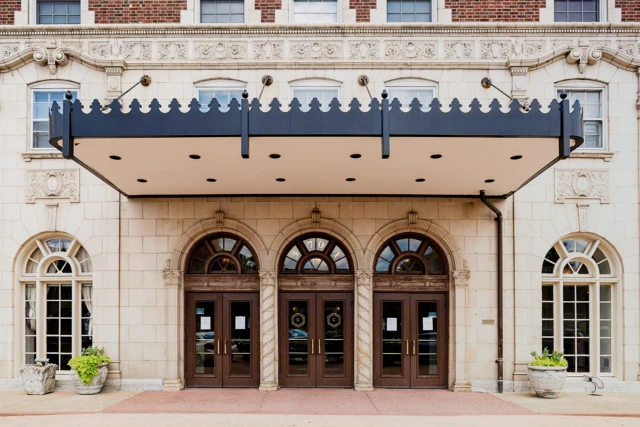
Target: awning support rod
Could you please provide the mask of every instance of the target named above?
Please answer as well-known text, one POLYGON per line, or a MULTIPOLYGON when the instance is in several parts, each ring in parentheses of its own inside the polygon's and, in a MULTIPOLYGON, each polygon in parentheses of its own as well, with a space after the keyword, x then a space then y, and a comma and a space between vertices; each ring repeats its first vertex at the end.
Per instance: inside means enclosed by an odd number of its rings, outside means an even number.
MULTIPOLYGON (((509 95, 498 87, 494 85, 491 79, 487 77, 486 77, 481 80, 481 84, 483 88, 488 89, 492 87, 494 88, 506 97, 511 101, 513 101, 513 97, 509 95)), ((526 100, 522 108, 525 111, 530 111, 530 108, 527 101, 526 100)))
MULTIPOLYGON (((141 84, 146 87, 150 85, 151 84, 151 80, 150 76, 146 75, 143 75, 138 82, 137 82, 127 90, 120 95, 116 98, 113 100, 118 101, 138 85, 141 84)), ((106 104, 100 109, 103 111, 109 108, 111 104, 106 104)))
POLYGON ((480 199, 490 210, 494 212, 496 216, 498 240, 498 256, 497 260, 498 276, 498 335, 498 353, 496 362, 498 366, 498 393, 503 393, 504 373, 503 346, 503 281, 504 277, 503 256, 503 216, 500 210, 488 200, 484 190, 480 190, 480 199))

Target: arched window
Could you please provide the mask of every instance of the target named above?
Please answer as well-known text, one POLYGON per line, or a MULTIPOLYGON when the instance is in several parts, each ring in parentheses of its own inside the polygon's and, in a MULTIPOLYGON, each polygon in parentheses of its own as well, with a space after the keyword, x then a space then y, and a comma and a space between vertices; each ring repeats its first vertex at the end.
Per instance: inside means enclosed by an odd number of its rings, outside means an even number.
POLYGON ((246 87, 245 83, 233 80, 213 80, 199 83, 195 87, 195 95, 200 105, 200 110, 204 112, 209 111, 209 105, 214 98, 220 105, 219 110, 223 112, 228 111, 230 102, 234 99, 240 104, 242 94, 246 87))
POLYGON ((562 239, 549 249, 542 262, 542 321, 541 340, 542 348, 563 352, 569 364, 568 373, 581 375, 588 373, 595 376, 610 376, 614 375, 615 349, 615 286, 618 281, 614 263, 600 240, 588 237, 576 236, 562 239))
POLYGON ((67 363, 72 357, 80 353, 82 348, 91 347, 93 342, 92 317, 92 262, 88 252, 77 240, 66 236, 55 236, 36 240, 28 251, 28 256, 24 262, 20 280, 24 303, 24 363, 34 363, 36 358, 48 358, 49 362, 57 364, 60 370, 69 370, 67 363))
POLYGON ((401 79, 388 82, 385 85, 389 95, 390 103, 397 99, 401 105, 401 110, 405 111, 409 111, 414 100, 417 99, 421 106, 421 111, 428 111, 431 103, 437 95, 437 84, 428 81, 417 79, 401 79))
POLYGON ((252 248, 243 240, 237 236, 229 234, 217 234, 204 238, 195 248, 192 252, 188 263, 187 274, 249 274, 258 272, 257 258, 252 248))
POLYGON ((352 265, 348 254, 341 242, 331 236, 323 234, 310 234, 298 238, 291 242, 285 250, 280 269, 281 273, 315 274, 343 274, 352 272, 352 265))
POLYGON ((423 236, 414 234, 397 236, 387 241, 378 254, 376 258, 375 273, 427 275, 441 275, 446 274, 446 264, 439 249, 427 238, 423 236))

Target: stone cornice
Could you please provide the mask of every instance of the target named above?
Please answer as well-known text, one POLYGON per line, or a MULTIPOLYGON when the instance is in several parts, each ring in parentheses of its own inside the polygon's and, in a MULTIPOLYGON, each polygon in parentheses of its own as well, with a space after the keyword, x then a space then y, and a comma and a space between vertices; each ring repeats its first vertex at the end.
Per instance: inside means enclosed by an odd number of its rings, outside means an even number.
POLYGON ((0 26, 0 37, 93 36, 97 37, 112 36, 167 36, 222 35, 238 36, 287 35, 383 35, 440 34, 444 35, 467 34, 500 34, 529 35, 534 37, 538 34, 567 34, 584 35, 611 34, 640 35, 640 23, 543 24, 537 23, 489 23, 482 22, 478 23, 380 25, 374 24, 356 24, 309 26, 264 24, 242 25, 202 25, 156 24, 88 25, 79 26, 63 25, 13 26, 0 26))

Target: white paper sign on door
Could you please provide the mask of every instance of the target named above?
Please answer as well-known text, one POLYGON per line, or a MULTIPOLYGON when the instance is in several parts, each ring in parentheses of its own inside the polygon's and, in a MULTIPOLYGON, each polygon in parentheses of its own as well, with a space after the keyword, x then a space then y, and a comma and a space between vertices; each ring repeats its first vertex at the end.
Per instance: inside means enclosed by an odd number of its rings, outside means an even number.
POLYGON ((423 330, 426 331, 432 331, 433 329, 433 318, 431 317, 424 317, 422 318, 423 324, 423 330))
POLYGON ((387 318, 387 331, 397 331, 397 318, 387 318))
POLYGON ((238 330, 243 330, 246 328, 245 317, 243 316, 236 316, 235 319, 235 329, 238 330))
POLYGON ((200 329, 203 330, 211 330, 211 317, 206 317, 204 316, 200 318, 200 329))

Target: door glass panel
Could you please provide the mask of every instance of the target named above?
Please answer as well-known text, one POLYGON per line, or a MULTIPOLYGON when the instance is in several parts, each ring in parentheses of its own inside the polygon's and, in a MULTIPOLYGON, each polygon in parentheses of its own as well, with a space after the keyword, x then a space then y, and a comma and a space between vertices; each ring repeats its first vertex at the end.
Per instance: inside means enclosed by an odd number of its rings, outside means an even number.
POLYGON ((288 333, 289 375, 309 375, 309 354, 308 301, 288 301, 288 333))
POLYGON ((215 306, 215 302, 211 301, 196 301, 195 330, 195 374, 215 375, 215 338, 214 334, 215 306))
POLYGON ((344 301, 324 301, 324 341, 323 346, 324 364, 324 373, 327 375, 343 375, 345 372, 345 367, 344 352, 345 348, 344 337, 344 324, 343 320, 344 310, 344 301))
POLYGON ((251 375, 251 333, 250 329, 251 319, 251 301, 230 301, 231 309, 230 308, 231 317, 231 332, 230 343, 231 349, 230 376, 241 376, 246 377, 251 375))
POLYGON ((382 376, 402 376, 402 365, 403 361, 402 352, 402 301, 382 301, 382 376))
POLYGON ((438 315, 437 302, 418 302, 418 314, 417 318, 418 324, 418 376, 438 375, 437 356, 438 351, 437 344, 437 329, 438 315))

